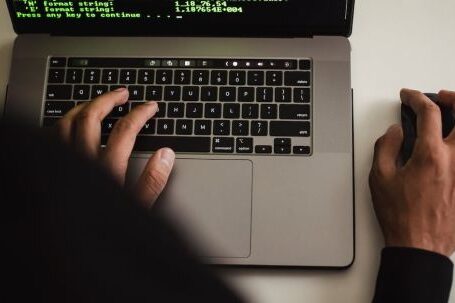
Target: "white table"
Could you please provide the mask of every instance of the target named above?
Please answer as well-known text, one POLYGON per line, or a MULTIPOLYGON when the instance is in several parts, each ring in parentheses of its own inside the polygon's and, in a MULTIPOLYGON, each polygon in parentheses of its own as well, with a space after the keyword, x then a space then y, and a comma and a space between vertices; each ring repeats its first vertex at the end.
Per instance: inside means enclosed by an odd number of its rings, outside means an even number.
MULTIPOLYGON (((372 149, 375 139, 383 133, 390 124, 399 121, 399 111, 398 92, 401 87, 417 88, 427 92, 436 92, 441 88, 455 89, 455 1, 451 0, 357 0, 353 34, 350 39, 352 44, 352 78, 355 91, 354 113, 355 121, 356 220, 356 259, 354 264, 349 270, 337 272, 323 271, 247 269, 223 269, 222 273, 252 302, 272 303, 305 302, 370 302, 372 296, 382 241, 372 208, 367 179, 372 156, 372 149)), ((0 97, 0 110, 2 109, 14 36, 4 0, 0 2, 0 97)), ((455 302, 454 293, 451 302, 455 302)))

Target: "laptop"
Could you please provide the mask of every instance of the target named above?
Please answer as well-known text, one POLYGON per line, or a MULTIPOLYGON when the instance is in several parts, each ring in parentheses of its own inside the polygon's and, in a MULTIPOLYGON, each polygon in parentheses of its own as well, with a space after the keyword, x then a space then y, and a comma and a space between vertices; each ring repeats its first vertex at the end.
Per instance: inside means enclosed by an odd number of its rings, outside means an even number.
POLYGON ((348 268, 354 261, 353 113, 350 71, 350 44, 347 38, 351 34, 354 0, 220 1, 179 1, 109 0, 105 1, 27 0, 7 0, 13 26, 18 35, 15 41, 4 118, 18 120, 28 125, 49 127, 78 103, 87 102, 105 92, 124 86, 130 90, 130 100, 126 105, 118 107, 102 122, 103 143, 117 121, 135 106, 147 100, 159 101, 159 113, 145 125, 137 139, 127 176, 128 182, 134 182, 152 153, 162 147, 172 147, 177 155, 174 171, 157 207, 167 215, 208 264, 226 265, 348 268))

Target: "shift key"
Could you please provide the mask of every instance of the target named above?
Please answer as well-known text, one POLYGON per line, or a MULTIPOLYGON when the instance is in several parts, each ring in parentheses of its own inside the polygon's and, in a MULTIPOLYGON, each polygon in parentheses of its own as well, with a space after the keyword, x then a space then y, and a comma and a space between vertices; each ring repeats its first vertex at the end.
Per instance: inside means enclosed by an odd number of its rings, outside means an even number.
POLYGON ((305 122, 283 121, 270 121, 270 136, 279 137, 310 137, 310 123, 306 121, 305 122))

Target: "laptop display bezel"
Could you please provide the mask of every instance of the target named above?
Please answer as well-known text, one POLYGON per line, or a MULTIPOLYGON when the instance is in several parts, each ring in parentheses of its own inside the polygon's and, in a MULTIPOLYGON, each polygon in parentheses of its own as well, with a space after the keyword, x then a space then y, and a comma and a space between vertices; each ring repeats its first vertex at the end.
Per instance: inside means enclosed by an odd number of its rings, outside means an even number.
POLYGON ((78 26, 69 23, 57 24, 53 24, 45 22, 36 22, 32 19, 28 20, 20 20, 15 17, 12 0, 6 0, 14 31, 18 34, 45 34, 75 36, 144 36, 171 37, 173 36, 190 37, 295 37, 328 36, 342 36, 349 37, 352 32, 354 9, 355 0, 346 0, 346 18, 343 26, 334 26, 328 25, 315 28, 279 27, 271 25, 269 28, 259 27, 252 27, 247 29, 244 27, 231 27, 227 30, 220 30, 219 28, 207 26, 202 27, 171 27, 168 25, 149 27, 134 26, 134 24, 127 26, 124 24, 112 22, 108 24, 106 22, 92 23, 81 22, 78 26))

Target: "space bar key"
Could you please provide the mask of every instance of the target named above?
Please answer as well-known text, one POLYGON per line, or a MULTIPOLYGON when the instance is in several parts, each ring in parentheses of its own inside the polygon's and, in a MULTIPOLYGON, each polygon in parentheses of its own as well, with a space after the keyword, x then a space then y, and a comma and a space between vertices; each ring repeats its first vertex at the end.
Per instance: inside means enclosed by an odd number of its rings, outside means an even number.
POLYGON ((159 149, 164 147, 168 147, 177 152, 186 152, 191 153, 206 152, 210 152, 210 137, 197 137, 169 136, 137 136, 134 151, 155 151, 159 149))

